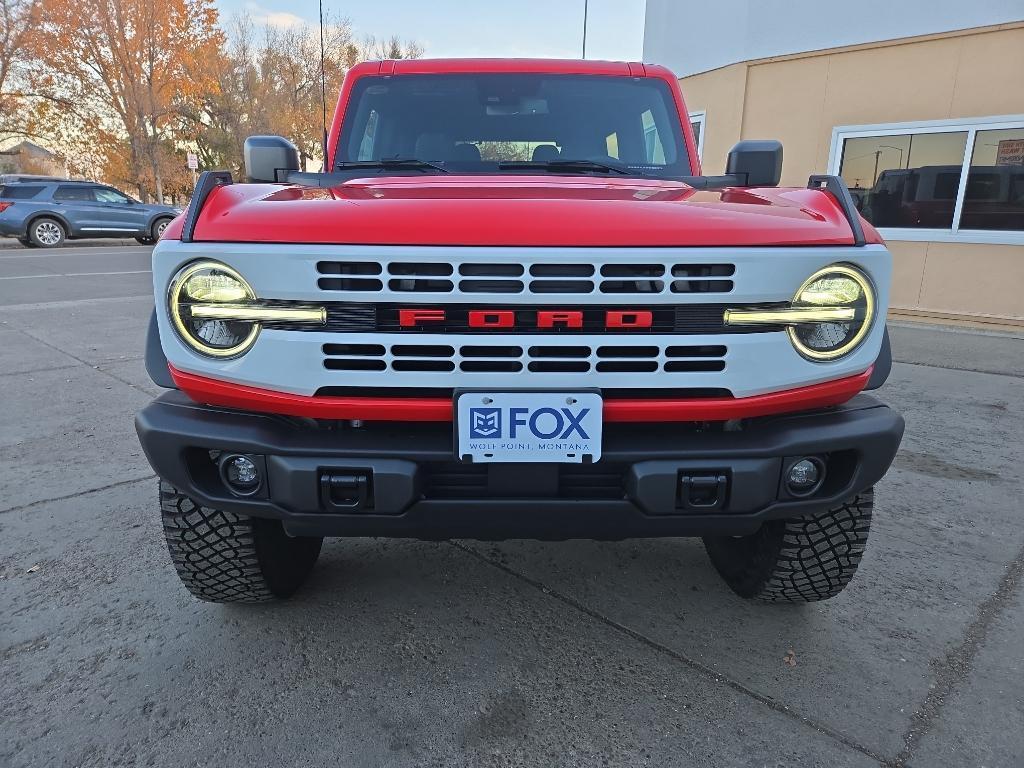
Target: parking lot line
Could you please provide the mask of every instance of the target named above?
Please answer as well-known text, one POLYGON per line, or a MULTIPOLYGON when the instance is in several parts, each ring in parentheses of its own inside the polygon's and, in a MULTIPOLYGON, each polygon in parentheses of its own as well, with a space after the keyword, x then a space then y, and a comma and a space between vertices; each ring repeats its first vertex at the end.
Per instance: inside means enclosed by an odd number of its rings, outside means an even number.
POLYGON ((77 273, 55 273, 31 275, 5 276, 0 278, 0 280, 13 280, 39 278, 72 277, 97 276, 105 276, 139 274, 149 274, 152 270, 132 270, 128 271, 81 272, 77 273))

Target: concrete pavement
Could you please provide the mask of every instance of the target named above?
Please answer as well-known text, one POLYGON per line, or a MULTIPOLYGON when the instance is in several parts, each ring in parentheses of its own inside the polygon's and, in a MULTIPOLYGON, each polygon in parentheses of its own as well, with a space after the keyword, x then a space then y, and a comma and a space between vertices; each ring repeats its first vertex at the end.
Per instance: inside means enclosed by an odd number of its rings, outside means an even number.
POLYGON ((892 327, 895 371, 880 395, 906 414, 907 434, 895 468, 877 489, 877 511, 864 564, 850 588, 833 601, 802 607, 754 605, 734 597, 715 576, 698 540, 676 539, 607 543, 328 541, 312 580, 293 601, 265 607, 222 607, 196 602, 178 584, 161 538, 154 480, 133 432, 132 415, 156 391, 141 365, 143 330, 151 305, 147 247, 0 252, 0 733, 0 766, 179 765, 592 766, 1016 766, 1024 762, 1024 541, 1020 468, 1024 461, 1024 338, 904 326, 892 327), (797 666, 782 662, 791 649, 797 666))

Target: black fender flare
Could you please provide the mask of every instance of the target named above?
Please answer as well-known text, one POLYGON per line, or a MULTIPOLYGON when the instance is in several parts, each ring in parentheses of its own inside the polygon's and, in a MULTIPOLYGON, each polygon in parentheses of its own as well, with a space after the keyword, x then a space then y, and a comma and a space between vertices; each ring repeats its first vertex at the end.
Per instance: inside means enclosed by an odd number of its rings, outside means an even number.
POLYGON ((155 306, 149 321, 146 338, 145 355, 145 364, 147 372, 153 382, 159 386, 170 389, 177 388, 170 374, 168 362, 160 341, 159 330, 155 306))
POLYGON ((879 353, 875 360, 871 375, 865 389, 868 390, 874 390, 880 388, 885 382, 890 374, 892 367, 892 358, 889 334, 887 326, 885 326, 884 335, 879 353))

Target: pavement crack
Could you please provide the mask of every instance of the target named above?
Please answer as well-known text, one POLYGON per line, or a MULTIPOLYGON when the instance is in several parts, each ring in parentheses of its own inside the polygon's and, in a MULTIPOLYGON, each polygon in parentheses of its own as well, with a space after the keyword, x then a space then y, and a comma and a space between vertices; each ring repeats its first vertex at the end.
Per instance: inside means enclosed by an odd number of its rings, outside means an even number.
POLYGON ((963 640, 944 655, 932 662, 935 678, 927 696, 911 717, 911 727, 904 733, 904 747, 897 756, 884 764, 892 768, 904 768, 912 758, 923 737, 930 731, 948 701, 971 670, 975 656, 982 646, 994 622, 1003 612, 1024 580, 1024 546, 1013 561, 1009 564, 994 593, 979 606, 976 617, 964 632, 963 640))
POLYGON ((882 765, 890 765, 884 757, 825 724, 798 713, 776 700, 748 687, 742 683, 724 675, 705 665, 601 613, 571 597, 547 586, 541 582, 492 559, 459 542, 449 541, 452 546, 503 572, 619 633, 624 634, 660 654, 669 657, 696 672, 747 697, 752 699, 774 711, 798 722, 835 741, 876 761, 882 765))
POLYGON ((150 474, 145 476, 124 480, 114 482, 106 485, 61 496, 39 500, 16 506, 4 509, 0 509, 0 514, 19 512, 50 503, 58 502, 106 491, 115 488, 152 480, 156 478, 156 474, 150 474))
MULTIPOLYGON (((72 353, 62 349, 39 337, 22 328, 15 328, 13 329, 29 337, 38 343, 73 359, 82 365, 101 373, 113 380, 131 387, 149 397, 153 397, 152 393, 131 381, 120 377, 104 369, 98 364, 92 364, 72 353)), ((134 356, 120 359, 116 362, 128 361, 142 359, 142 356, 134 356)))

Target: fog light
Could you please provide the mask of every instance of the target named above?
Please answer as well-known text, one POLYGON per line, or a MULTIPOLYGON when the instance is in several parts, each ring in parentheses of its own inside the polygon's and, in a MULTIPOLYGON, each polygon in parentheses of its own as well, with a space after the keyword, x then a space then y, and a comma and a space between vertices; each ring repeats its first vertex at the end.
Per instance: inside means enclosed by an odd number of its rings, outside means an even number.
POLYGON ((808 495, 818 488, 824 474, 824 468, 819 460, 811 458, 803 458, 792 464, 787 472, 786 479, 787 488, 794 495, 800 496, 808 495))
POLYGON ((258 490, 261 482, 259 469, 253 460, 243 455, 232 455, 224 459, 221 464, 221 475, 231 491, 237 495, 250 495, 258 490))

